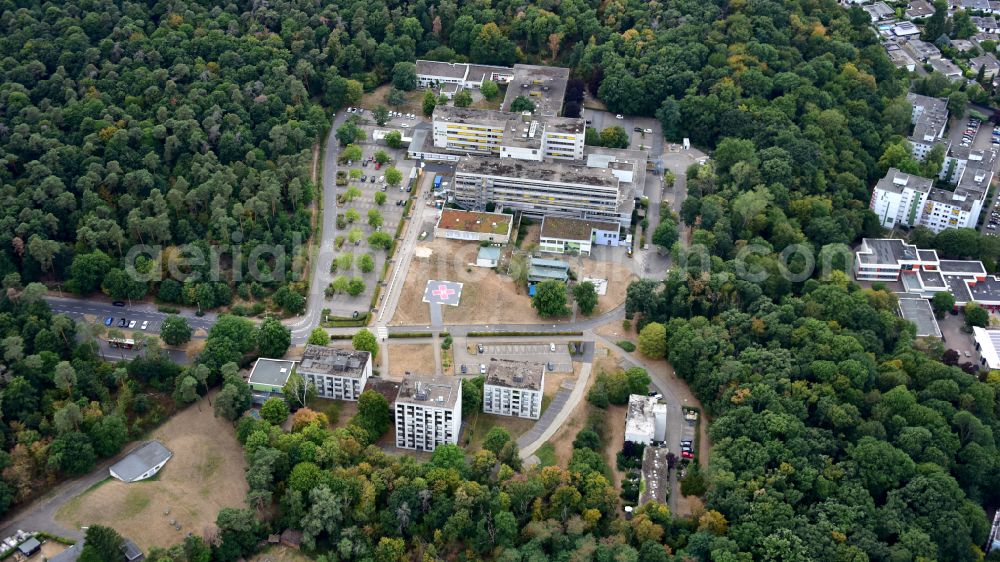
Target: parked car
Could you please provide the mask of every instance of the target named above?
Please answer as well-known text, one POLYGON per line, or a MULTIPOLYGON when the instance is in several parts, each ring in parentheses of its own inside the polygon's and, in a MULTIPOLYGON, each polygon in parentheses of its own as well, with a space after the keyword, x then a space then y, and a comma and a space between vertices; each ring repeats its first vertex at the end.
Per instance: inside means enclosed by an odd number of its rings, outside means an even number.
POLYGON ((114 318, 109 316, 105 319, 104 324, 107 326, 111 326, 114 320, 114 318))
POLYGON ((468 370, 466 365, 462 363, 460 371, 462 375, 463 374, 467 374, 467 372, 468 370))
POLYGON ((694 457, 692 453, 688 451, 682 451, 681 453, 681 457, 685 459, 693 459, 694 457))
POLYGON ((137 322, 136 320, 131 320, 128 326, 132 330, 135 326, 137 322))
POLYGON ((114 301, 112 304, 117 307, 123 307, 125 306, 125 302, 121 301, 114 301))
POLYGON ((638 127, 634 127, 633 131, 636 132, 642 133, 643 132, 643 128, 636 126, 638 127))
POLYGON ((368 183, 374 183, 376 182, 376 178, 374 175, 370 177, 370 182, 368 183))
POLYGON ((149 321, 143 321, 141 327, 142 330, 146 330, 148 326, 149 321))
POLYGON ((487 368, 485 364, 480 364, 480 374, 486 374, 487 372, 487 368))
POLYGON ((621 114, 616 114, 615 118, 620 120, 623 119, 623 115, 621 114))
POLYGON ((124 327, 126 326, 128 322, 126 318, 122 318, 118 324, 119 327, 124 327))
POLYGON ((555 343, 550 343, 549 350, 550 348, 550 352, 554 352, 556 351, 556 347, 555 343))
POLYGON ((363 183, 367 180, 367 176, 366 175, 362 175, 361 178, 361 182, 363 183))

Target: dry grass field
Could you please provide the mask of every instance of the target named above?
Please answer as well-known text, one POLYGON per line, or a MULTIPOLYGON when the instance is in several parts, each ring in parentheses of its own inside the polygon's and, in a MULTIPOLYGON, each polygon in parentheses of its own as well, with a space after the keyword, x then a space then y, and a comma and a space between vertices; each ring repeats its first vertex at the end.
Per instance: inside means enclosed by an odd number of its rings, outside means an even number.
POLYGON ((407 371, 416 375, 434 375, 436 369, 435 365, 434 350, 431 344, 395 344, 387 346, 389 353, 389 375, 393 377, 403 377, 407 371))
POLYGON ((173 452, 173 456, 156 477, 149 480, 128 484, 110 478, 66 503, 57 513, 56 520, 68 527, 75 528, 92 524, 101 524, 114 528, 146 550, 152 547, 165 547, 178 543, 190 532, 204 536, 212 534, 215 529, 214 523, 219 510, 224 507, 243 507, 247 487, 244 476, 245 464, 242 449, 229 422, 215 416, 206 399, 179 412, 148 437, 160 440, 173 452), (182 527, 177 530, 169 521, 174 521, 182 527))

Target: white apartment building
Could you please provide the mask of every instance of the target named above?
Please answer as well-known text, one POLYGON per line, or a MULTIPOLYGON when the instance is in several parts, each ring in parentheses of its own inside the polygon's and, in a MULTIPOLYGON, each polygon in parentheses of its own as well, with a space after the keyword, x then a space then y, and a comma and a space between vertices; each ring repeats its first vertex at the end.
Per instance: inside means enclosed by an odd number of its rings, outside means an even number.
POLYGON ((437 148, 464 154, 489 155, 522 160, 539 161, 546 159, 579 160, 584 156, 585 120, 577 118, 544 117, 489 110, 474 110, 449 106, 440 106, 435 108, 433 116, 433 144, 437 148))
POLYGON ((952 191, 933 187, 932 180, 890 168, 873 190, 870 206, 884 228, 924 226, 936 233, 949 228, 976 228, 992 176, 991 163, 983 163, 981 152, 974 155, 966 155, 966 159, 956 159, 953 169, 961 172, 957 187, 952 191))
POLYGON ((940 142, 948 142, 943 138, 948 119, 947 100, 910 93, 906 96, 912 107, 911 122, 914 126, 913 134, 908 139, 912 145, 912 151, 915 158, 922 161, 930 151, 932 147, 940 142))
POLYGON ((539 244, 539 251, 563 254, 567 253, 589 256, 594 245, 610 246, 614 247, 624 243, 625 239, 620 236, 621 225, 616 222, 589 221, 553 216, 546 216, 542 222, 539 244))
POLYGON ((319 396, 326 398, 356 401, 364 390, 367 381, 372 374, 372 364, 370 352, 313 345, 307 345, 302 358, 295 372, 302 376, 305 381, 314 385, 319 396))
POLYGON ((469 208, 483 209, 488 202, 493 202, 497 208, 515 209, 534 217, 552 215, 601 221, 613 221, 625 225, 629 224, 634 203, 623 183, 610 168, 595 168, 569 163, 548 161, 529 163, 511 158, 501 159, 470 156, 460 159, 455 172, 454 198, 459 204, 469 208))
POLYGON ((457 444, 461 426, 462 397, 461 392, 461 379, 457 377, 450 378, 406 376, 402 382, 394 405, 396 436, 396 446, 400 448, 423 451, 433 451, 439 444, 457 444))
POLYGON ((666 419, 667 409, 666 404, 661 403, 655 397, 632 394, 629 398, 628 410, 626 414, 626 420, 624 441, 629 442, 648 445, 654 441, 664 441, 666 437, 666 419))
POLYGON ((883 227, 892 228, 898 225, 910 227, 917 225, 927 198, 933 184, 932 180, 902 172, 895 168, 890 168, 887 173, 875 186, 870 203, 871 210, 878 216, 883 227))
POLYGON ((540 364, 508 360, 496 360, 489 363, 486 379, 484 385, 483 409, 485 413, 534 419, 540 419, 544 384, 545 366, 540 364))

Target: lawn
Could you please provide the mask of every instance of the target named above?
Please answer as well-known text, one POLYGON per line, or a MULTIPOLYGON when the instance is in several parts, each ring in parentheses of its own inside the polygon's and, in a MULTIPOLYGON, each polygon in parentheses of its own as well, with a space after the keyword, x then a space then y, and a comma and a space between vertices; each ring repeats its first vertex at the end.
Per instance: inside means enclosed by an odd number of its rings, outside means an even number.
POLYGON ((522 418, 510 416, 502 416, 478 412, 469 419, 463 421, 462 434, 460 442, 468 452, 474 452, 482 449, 482 443, 490 429, 494 427, 501 427, 507 430, 513 441, 535 425, 536 420, 522 418))

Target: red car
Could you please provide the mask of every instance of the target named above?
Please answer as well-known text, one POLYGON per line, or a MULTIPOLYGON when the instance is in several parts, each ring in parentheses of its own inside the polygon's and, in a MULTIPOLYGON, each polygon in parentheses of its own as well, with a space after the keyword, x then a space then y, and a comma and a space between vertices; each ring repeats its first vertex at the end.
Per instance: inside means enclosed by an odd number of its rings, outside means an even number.
POLYGON ((380 163, 376 162, 375 165, 375 169, 378 170, 380 169, 381 165, 380 163))
POLYGON ((689 451, 682 451, 681 454, 682 458, 689 459, 693 459, 693 454, 689 451))

